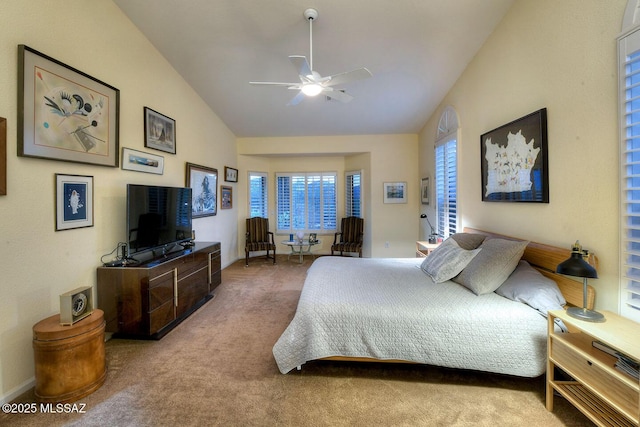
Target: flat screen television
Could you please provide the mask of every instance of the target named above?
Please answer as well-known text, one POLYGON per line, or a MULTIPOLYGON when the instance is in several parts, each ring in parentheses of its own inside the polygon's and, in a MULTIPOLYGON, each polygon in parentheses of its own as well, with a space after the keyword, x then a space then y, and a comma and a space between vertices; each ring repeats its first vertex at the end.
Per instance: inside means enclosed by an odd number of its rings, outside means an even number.
POLYGON ((192 193, 190 188, 127 184, 127 233, 128 255, 132 255, 159 249, 164 253, 168 252, 181 243, 190 241, 192 236, 192 193))

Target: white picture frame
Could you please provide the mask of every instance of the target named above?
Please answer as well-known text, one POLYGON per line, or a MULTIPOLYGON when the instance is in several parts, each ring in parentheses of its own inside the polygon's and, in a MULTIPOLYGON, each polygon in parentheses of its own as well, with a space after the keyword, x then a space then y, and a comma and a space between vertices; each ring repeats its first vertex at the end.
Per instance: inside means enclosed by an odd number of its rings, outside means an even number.
POLYGON ((407 203, 407 182, 383 182, 383 203, 388 204, 394 204, 407 203))

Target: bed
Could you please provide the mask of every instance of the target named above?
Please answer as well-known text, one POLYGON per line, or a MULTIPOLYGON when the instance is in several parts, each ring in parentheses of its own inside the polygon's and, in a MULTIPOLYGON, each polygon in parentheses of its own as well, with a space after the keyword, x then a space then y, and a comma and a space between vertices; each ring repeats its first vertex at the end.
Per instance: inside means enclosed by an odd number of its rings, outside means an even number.
MULTIPOLYGON (((429 256, 431 264, 447 257, 454 258, 445 248, 453 248, 467 258, 472 251, 473 256, 453 278, 447 279, 454 271, 449 271, 451 262, 437 271, 448 270, 444 276, 432 275, 424 259, 319 257, 309 268, 294 317, 272 349, 279 370, 285 374, 309 361, 320 359, 417 363, 527 377, 536 377, 546 372, 547 304, 582 305, 582 284, 554 273, 555 266, 570 256, 570 250, 522 240, 469 228, 456 236, 468 236, 461 240, 449 239, 429 256), (478 278, 499 272, 500 288, 494 291, 480 290, 468 285, 478 278), (498 246, 506 254, 505 248, 518 247, 500 258, 513 258, 509 266, 486 268, 492 248, 498 246), (534 303, 522 300, 521 295, 505 295, 517 288, 534 297, 534 303), (469 244, 468 238, 481 242, 469 244), (544 294, 543 303, 536 301, 544 294), (465 274, 470 282, 464 283, 465 274)), ((589 286, 588 305, 593 307, 594 291, 589 286)))

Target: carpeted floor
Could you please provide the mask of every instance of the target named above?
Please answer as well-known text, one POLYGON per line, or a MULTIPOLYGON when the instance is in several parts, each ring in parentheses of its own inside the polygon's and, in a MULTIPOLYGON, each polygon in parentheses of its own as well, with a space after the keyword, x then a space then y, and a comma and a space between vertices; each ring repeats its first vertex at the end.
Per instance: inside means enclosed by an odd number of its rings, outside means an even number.
MULTIPOLYGON (((214 298, 160 341, 109 340, 106 345, 108 373, 105 383, 100 389, 77 402, 86 404, 86 414, 0 415, 0 425, 7 426, 357 426, 588 426, 594 425, 563 399, 556 396, 554 413, 545 410, 544 377, 529 379, 416 365, 397 365, 377 363, 314 362, 304 365, 302 370, 283 375, 279 373, 271 352, 272 346, 293 316, 310 259, 301 264, 281 256, 275 266, 263 259, 254 259, 246 269, 242 260, 223 270, 223 281, 214 298)), ((19 397, 15 402, 35 402, 32 390, 19 397)))

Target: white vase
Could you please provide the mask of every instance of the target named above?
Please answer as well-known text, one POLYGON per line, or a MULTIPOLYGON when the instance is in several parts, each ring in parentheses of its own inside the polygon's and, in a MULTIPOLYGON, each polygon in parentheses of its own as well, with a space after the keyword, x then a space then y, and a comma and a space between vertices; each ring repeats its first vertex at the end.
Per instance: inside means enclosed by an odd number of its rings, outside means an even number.
POLYGON ((302 242, 304 238, 304 232, 300 231, 299 230, 296 234, 297 238, 299 242, 302 242))

